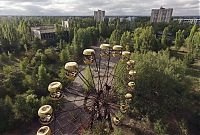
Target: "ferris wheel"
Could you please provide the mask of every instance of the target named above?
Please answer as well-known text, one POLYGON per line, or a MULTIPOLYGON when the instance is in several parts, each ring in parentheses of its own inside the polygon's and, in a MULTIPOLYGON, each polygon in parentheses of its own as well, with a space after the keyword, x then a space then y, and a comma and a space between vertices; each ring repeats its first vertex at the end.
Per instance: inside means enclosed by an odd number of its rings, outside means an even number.
MULTIPOLYGON (((113 125, 120 125, 121 119, 117 115, 118 111, 123 114, 127 112, 130 108, 130 103, 133 97, 133 93, 135 89, 135 84, 136 72, 134 68, 135 61, 130 60, 131 53, 128 51, 123 51, 123 47, 119 45, 101 44, 98 52, 93 49, 85 49, 83 52, 83 60, 86 66, 89 70, 90 80, 83 74, 76 62, 69 62, 65 64, 66 76, 67 80, 74 81, 78 77, 88 89, 85 91, 80 92, 80 89, 77 89, 72 86, 65 87, 59 82, 53 82, 49 84, 48 89, 51 99, 58 101, 62 99, 65 103, 71 102, 75 102, 75 100, 70 100, 67 95, 70 94, 80 97, 77 101, 82 102, 82 105, 77 106, 72 109, 60 109, 59 114, 77 109, 82 109, 88 114, 87 127, 92 129, 96 123, 101 122, 107 128, 111 131, 113 130, 113 125), (120 95, 116 91, 113 82, 117 76, 115 73, 118 66, 118 60, 126 63, 127 74, 129 79, 127 84, 127 91, 125 95, 120 95), (112 60, 113 59, 115 60, 115 64, 111 66, 112 60)), ((38 111, 39 120, 42 125, 42 127, 37 131, 37 135, 48 135, 55 134, 55 129, 50 129, 49 125, 54 122, 58 114, 54 110, 51 105, 46 104, 40 107, 38 111)))

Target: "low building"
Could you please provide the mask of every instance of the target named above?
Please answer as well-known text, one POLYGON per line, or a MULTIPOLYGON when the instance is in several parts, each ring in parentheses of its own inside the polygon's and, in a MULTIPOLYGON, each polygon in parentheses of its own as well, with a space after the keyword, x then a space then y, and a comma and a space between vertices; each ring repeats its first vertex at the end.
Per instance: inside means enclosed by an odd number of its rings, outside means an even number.
POLYGON ((159 9, 152 9, 150 21, 151 23, 160 22, 165 22, 169 23, 170 20, 172 16, 173 10, 174 9, 170 8, 166 9, 162 7, 159 9))
POLYGON ((126 20, 127 21, 134 21, 136 17, 132 17, 128 16, 126 17, 120 17, 120 22, 122 22, 126 20))
POLYGON ((35 27, 32 27, 31 29, 33 33, 34 37, 36 37, 42 40, 44 40, 55 39, 56 35, 56 30, 54 26, 39 26, 35 27))
POLYGON ((105 11, 99 10, 98 11, 94 11, 94 20, 98 22, 103 21, 104 21, 105 17, 105 11))
POLYGON ((175 18, 172 20, 177 21, 180 23, 188 23, 198 25, 200 25, 200 18, 175 18))

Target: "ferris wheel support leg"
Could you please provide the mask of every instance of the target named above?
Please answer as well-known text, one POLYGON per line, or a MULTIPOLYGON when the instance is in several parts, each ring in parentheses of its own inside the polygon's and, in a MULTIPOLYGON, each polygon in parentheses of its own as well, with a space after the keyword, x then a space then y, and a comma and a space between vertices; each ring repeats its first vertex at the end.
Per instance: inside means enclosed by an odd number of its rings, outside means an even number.
MULTIPOLYGON (((100 76, 101 62, 101 54, 99 57, 98 65, 97 62, 96 56, 94 60, 95 62, 95 63, 98 73, 98 91, 103 90, 102 82, 101 81, 100 76)), ((100 50, 100 52, 101 52, 101 51, 100 50)))
POLYGON ((113 128, 111 118, 110 113, 108 113, 108 117, 107 121, 108 119, 109 128, 112 132, 113 130, 113 128))

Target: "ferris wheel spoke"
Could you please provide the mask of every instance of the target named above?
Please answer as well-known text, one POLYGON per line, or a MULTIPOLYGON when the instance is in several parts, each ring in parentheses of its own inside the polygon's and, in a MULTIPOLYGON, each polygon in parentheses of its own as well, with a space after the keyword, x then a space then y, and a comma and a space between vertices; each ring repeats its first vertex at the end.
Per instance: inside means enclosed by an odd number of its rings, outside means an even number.
MULTIPOLYGON (((90 65, 89 64, 89 68, 92 79, 92 82, 95 88, 94 74, 93 76, 92 70, 90 65)), ((95 89, 96 91, 96 88, 95 89)))
POLYGON ((90 84, 90 83, 84 76, 80 71, 78 75, 79 77, 84 83, 85 84, 86 84, 89 89, 90 87, 93 88, 93 89, 96 93, 97 91, 95 87, 95 84, 94 86, 90 84))
MULTIPOLYGON (((96 55, 94 59, 97 70, 98 74, 98 91, 102 90, 103 88, 102 83, 100 77, 101 79, 100 75, 101 71, 101 55, 99 56, 98 65, 97 62, 96 55)), ((101 54, 101 49, 100 52, 101 54)))

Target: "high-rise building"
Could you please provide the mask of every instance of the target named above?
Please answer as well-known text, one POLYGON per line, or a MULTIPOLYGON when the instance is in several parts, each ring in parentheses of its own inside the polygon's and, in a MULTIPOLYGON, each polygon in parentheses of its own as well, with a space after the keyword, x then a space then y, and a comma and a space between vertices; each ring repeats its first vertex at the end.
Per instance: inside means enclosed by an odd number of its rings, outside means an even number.
POLYGON ((169 22, 172 16, 173 8, 166 9, 162 7, 159 9, 152 9, 151 15, 150 22, 169 22))
POLYGON ((105 17, 105 11, 97 10, 99 11, 94 11, 94 20, 98 22, 100 21, 104 21, 105 17))

